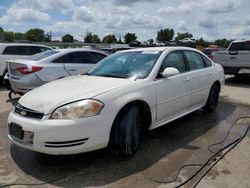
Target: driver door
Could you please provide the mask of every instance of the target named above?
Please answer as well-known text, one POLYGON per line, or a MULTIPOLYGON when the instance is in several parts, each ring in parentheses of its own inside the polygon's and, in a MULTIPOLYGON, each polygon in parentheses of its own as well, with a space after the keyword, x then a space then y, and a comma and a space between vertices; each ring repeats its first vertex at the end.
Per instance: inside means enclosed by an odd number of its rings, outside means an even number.
POLYGON ((188 68, 184 59, 183 53, 180 51, 174 51, 167 55, 165 59, 162 64, 160 72, 163 72, 164 69, 168 67, 173 67, 179 70, 180 74, 168 77, 169 78, 160 78, 156 80, 157 100, 157 122, 165 121, 174 117, 188 110, 189 104, 191 98, 190 89, 191 89, 189 73, 188 68))

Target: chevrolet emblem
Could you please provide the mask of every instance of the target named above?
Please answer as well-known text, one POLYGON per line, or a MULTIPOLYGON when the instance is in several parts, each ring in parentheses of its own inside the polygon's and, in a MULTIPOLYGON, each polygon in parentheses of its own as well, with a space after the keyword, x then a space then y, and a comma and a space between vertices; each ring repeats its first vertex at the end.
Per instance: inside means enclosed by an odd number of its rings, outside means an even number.
POLYGON ((27 114, 27 112, 23 111, 22 110, 20 114, 23 116, 26 116, 27 114))

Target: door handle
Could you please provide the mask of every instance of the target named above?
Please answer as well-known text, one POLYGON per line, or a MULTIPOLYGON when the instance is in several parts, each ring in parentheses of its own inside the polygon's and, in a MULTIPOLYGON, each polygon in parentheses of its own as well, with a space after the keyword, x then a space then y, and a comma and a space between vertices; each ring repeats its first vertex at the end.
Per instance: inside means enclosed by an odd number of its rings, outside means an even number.
POLYGON ((69 71, 77 71, 77 69, 70 68, 69 71))
POLYGON ((236 57, 230 57, 230 59, 236 59, 236 57))
POLYGON ((208 76, 213 74, 212 73, 210 70, 207 74, 208 76))
POLYGON ((191 79, 189 77, 185 77, 183 80, 185 82, 187 82, 191 79))

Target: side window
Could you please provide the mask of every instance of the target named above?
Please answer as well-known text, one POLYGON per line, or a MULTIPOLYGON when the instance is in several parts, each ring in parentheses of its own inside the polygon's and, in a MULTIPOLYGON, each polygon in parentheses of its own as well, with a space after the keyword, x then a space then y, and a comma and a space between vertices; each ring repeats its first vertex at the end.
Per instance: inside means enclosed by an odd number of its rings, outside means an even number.
POLYGON ((203 56, 202 57, 203 59, 206 67, 208 67, 212 66, 212 62, 207 58, 203 56))
POLYGON ((19 46, 7 46, 4 50, 2 54, 11 55, 20 55, 21 51, 20 53, 20 49, 19 46))
POLYGON ((36 46, 20 46, 21 49, 20 50, 22 51, 22 55, 33 55, 41 52, 40 48, 36 46))
POLYGON ((50 48, 44 47, 40 47, 40 51, 43 52, 48 50, 52 50, 50 48))
POLYGON ((106 55, 100 53, 94 52, 90 52, 91 59, 91 63, 95 63, 94 64, 100 61, 106 57, 106 55))
POLYGON ((190 69, 192 70, 201 69, 205 67, 203 60, 200 54, 196 52, 190 51, 184 51, 184 53, 186 57, 189 64, 190 69))
POLYGON ((185 62, 183 56, 183 54, 179 51, 175 52, 173 52, 168 55, 163 62, 162 65, 160 72, 163 72, 165 68, 170 67, 176 68, 180 72, 185 72, 186 70, 185 62))
POLYGON ((53 60, 52 62, 55 63, 65 63, 68 55, 64 55, 58 58, 53 60))
POLYGON ((234 42, 230 45, 229 50, 230 51, 250 51, 250 41, 246 41, 244 42, 234 42))
POLYGON ((3 52, 3 54, 14 55, 33 55, 37 53, 40 53, 41 51, 39 47, 35 46, 8 46, 8 48, 7 46, 3 52))

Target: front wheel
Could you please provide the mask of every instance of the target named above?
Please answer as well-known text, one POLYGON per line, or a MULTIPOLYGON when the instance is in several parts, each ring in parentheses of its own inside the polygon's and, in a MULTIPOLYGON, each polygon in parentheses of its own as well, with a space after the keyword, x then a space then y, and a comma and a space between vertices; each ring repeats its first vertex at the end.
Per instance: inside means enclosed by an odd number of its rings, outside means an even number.
POLYGON ((136 106, 131 106, 123 112, 119 114, 116 120, 114 125, 113 142, 112 150, 116 153, 124 155, 133 155, 137 150, 139 145, 140 137, 141 118, 140 109, 139 107, 135 105, 136 106))
POLYGON ((206 104, 203 108, 203 110, 207 112, 211 112, 215 110, 218 104, 219 100, 219 94, 220 90, 218 85, 214 84, 213 85, 210 90, 210 91, 206 104))

